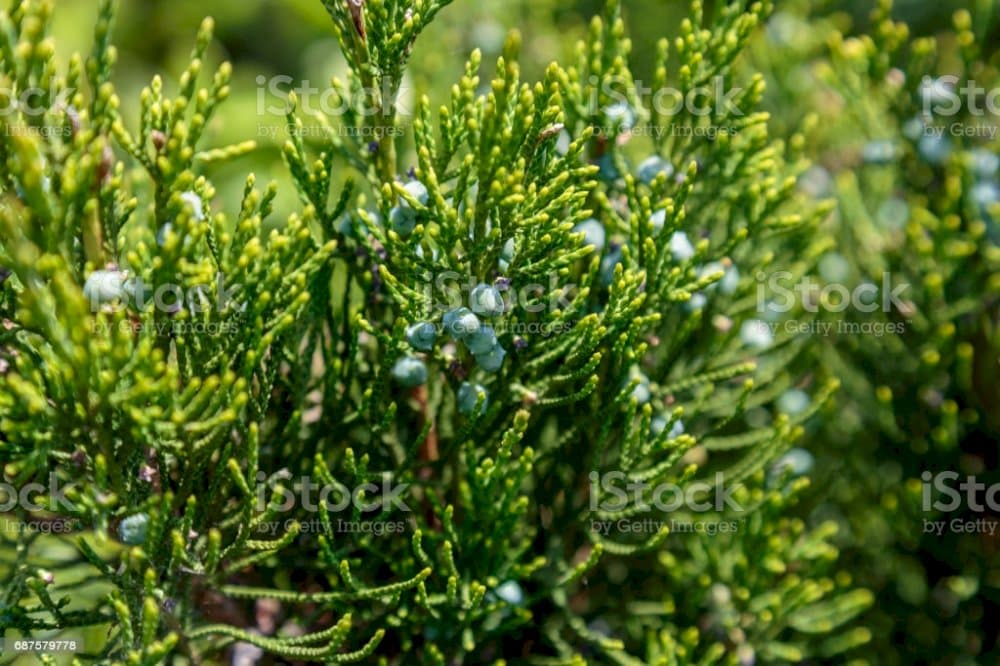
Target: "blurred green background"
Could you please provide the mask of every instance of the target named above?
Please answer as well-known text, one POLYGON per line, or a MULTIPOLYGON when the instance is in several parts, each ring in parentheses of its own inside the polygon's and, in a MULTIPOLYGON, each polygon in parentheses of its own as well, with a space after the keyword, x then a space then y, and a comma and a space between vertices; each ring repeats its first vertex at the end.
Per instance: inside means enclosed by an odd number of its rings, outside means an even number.
MULTIPOLYGON (((159 72, 169 93, 175 89, 177 78, 187 65, 197 28, 205 15, 216 19, 216 37, 204 70, 206 79, 219 63, 228 59, 234 66, 231 98, 212 122, 204 147, 223 146, 255 138, 259 149, 235 161, 211 167, 207 173, 220 192, 215 207, 233 213, 247 173, 255 172, 259 181, 276 180, 281 187, 277 207, 279 220, 297 207, 295 194, 281 160, 280 148, 286 138, 283 116, 259 112, 260 80, 283 75, 323 90, 335 74, 345 78, 346 66, 333 36, 328 15, 318 0, 123 0, 114 39, 120 52, 116 80, 127 125, 137 126, 139 92, 159 72)), ((509 30, 519 30, 523 38, 521 65, 527 80, 540 79, 548 62, 572 60, 575 42, 584 36, 590 18, 601 11, 601 0, 458 0, 443 11, 414 46, 404 95, 427 94, 436 110, 462 72, 466 55, 475 47, 483 52, 485 80, 509 30)), ((650 80, 656 40, 674 35, 689 6, 685 0, 624 0, 624 10, 633 44, 632 64, 638 79, 650 80)), ((53 32, 64 61, 72 52, 88 53, 97 9, 93 0, 58 0, 53 32)), ((865 29, 874 2, 853 0, 797 2, 777 1, 776 12, 780 16, 786 4, 797 12, 820 16, 847 32, 865 29)), ((969 3, 899 0, 894 13, 908 21, 914 34, 927 34, 947 25, 952 11, 969 3)), ((771 21, 770 32, 783 39, 796 39, 795 23, 771 21)), ((267 93, 266 107, 280 106, 281 100, 267 93)), ((350 174, 334 174, 338 180, 350 174)))

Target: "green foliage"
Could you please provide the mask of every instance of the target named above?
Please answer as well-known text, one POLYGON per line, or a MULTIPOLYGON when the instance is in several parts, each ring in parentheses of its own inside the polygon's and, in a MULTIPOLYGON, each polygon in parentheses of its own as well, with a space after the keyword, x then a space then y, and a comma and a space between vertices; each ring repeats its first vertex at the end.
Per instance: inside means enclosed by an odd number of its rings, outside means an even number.
MULTIPOLYGON (((811 270, 819 283, 838 281, 851 288, 889 273, 896 285, 905 285, 902 307, 849 317, 855 324, 874 327, 875 335, 845 335, 816 348, 815 365, 843 382, 835 418, 824 421, 816 434, 817 450, 827 452, 818 464, 819 480, 849 536, 841 540, 846 562, 856 562, 860 581, 879 593, 878 611, 870 621, 885 663, 951 663, 960 655, 986 659, 1000 648, 979 619, 996 608, 997 560, 983 534, 926 535, 922 522, 985 517, 967 509, 959 514, 929 512, 922 507, 921 473, 951 471, 974 475, 985 484, 995 483, 997 420, 996 362, 1000 355, 998 316, 1000 281, 995 188, 996 137, 989 132, 994 114, 975 113, 971 104, 926 103, 940 75, 955 76, 955 92, 967 82, 993 91, 1000 79, 980 37, 990 23, 986 14, 974 22, 969 11, 956 11, 952 28, 937 38, 909 38, 907 26, 889 18, 891 4, 883 1, 871 15, 871 36, 846 37, 832 25, 807 19, 806 7, 791 8, 782 18, 782 25, 816 26, 770 51, 762 48, 757 54, 783 95, 815 101, 796 113, 812 114, 810 140, 819 168, 803 186, 837 199, 837 212, 824 226, 830 242, 811 270), (888 164, 865 160, 865 150, 876 143, 892 147, 888 164), (808 75, 786 65, 814 59, 808 75)), ((834 321, 840 315, 797 312, 797 319, 834 321)))
MULTIPOLYGON (((0 454, 5 481, 16 489, 48 479, 68 488, 66 500, 11 507, 9 525, 68 520, 72 535, 45 535, 36 529, 2 534, 0 628, 26 636, 91 629, 86 658, 110 663, 218 663, 253 647, 277 659, 335 663, 785 663, 858 657, 874 635, 858 618, 875 600, 843 567, 871 557, 830 520, 802 509, 815 501, 801 470, 774 464, 793 447, 868 434, 874 439, 858 455, 892 440, 951 456, 967 428, 990 419, 977 382, 998 340, 995 327, 996 251, 970 195, 970 162, 923 165, 908 146, 900 167, 877 167, 863 180, 844 167, 828 200, 801 190, 813 151, 859 131, 789 117, 777 123, 802 129, 773 138, 764 104, 764 75, 743 76, 738 56, 757 39, 771 3, 705 7, 695 0, 675 39, 657 43, 651 91, 638 85, 619 1, 607 0, 566 66, 553 62, 535 82, 522 75, 519 34, 509 34, 491 71, 474 49, 446 100, 417 95, 408 126, 403 81, 416 41, 450 0, 323 0, 349 70, 330 84, 340 115, 309 111, 290 93, 283 156, 300 205, 286 220, 274 213, 278 188, 248 175, 240 202, 217 197, 211 171, 257 149, 253 142, 214 146, 211 121, 230 94, 231 65, 205 73, 214 25, 204 21, 187 65, 174 83, 154 77, 129 115, 116 94, 115 1, 101 0, 92 55, 55 65, 50 0, 17 0, 0 15, 0 90, 42 89, 44 114, 0 113, 0 454), (905 335, 825 346, 780 324, 809 318, 801 311, 760 313, 758 275, 784 271, 797 278, 810 275, 835 243, 858 276, 889 269, 919 284, 905 335), (735 94, 703 115, 686 106, 667 114, 652 96, 670 85, 684 94, 714 85, 735 94), (617 502, 624 484, 683 489, 689 499, 681 508, 617 502), (887 233, 868 208, 906 191, 911 224, 887 233), (318 486, 358 489, 352 503, 306 497, 318 486), (898 405, 927 403, 928 391, 939 397, 926 422, 914 422, 898 405), (404 489, 400 502, 372 501, 388 485, 404 489), (705 513, 696 507, 728 492, 734 502, 705 513)), ((834 42, 824 84, 863 101, 862 129, 914 112, 890 69, 906 32, 881 13, 873 38, 834 42)), ((971 33, 961 33, 965 68, 985 80, 971 33)), ((846 508, 871 496, 861 482, 857 494, 830 500, 846 508)), ((927 43, 916 42, 913 67, 926 66, 927 43)), ((886 581, 858 574, 879 593, 886 581)))

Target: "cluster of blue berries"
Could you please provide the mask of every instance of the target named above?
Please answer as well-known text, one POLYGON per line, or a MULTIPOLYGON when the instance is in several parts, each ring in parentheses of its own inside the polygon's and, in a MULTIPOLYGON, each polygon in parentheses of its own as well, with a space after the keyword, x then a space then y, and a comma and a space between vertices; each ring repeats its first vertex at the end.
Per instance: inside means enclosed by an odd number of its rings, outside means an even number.
MULTIPOLYGON (((696 249, 685 232, 681 231, 676 231, 671 234, 669 245, 671 255, 675 261, 682 262, 687 261, 695 255, 696 249)), ((608 252, 602 259, 600 267, 600 278, 603 285, 608 286, 613 282, 615 268, 624 258, 621 244, 612 244, 608 252)), ((594 245, 596 250, 600 251, 604 243, 604 233, 602 228, 599 237, 600 245, 593 241, 597 234, 593 229, 584 226, 593 223, 600 224, 593 220, 586 220, 573 229, 586 234, 585 244, 594 245)), ((654 236, 659 234, 662 229, 665 219, 665 210, 655 210, 650 219, 653 229, 654 236)))
MULTIPOLYGON (((618 243, 609 243, 605 229, 599 220, 591 218, 581 222, 574 227, 573 231, 583 235, 582 241, 584 245, 593 247, 596 252, 604 253, 601 261, 599 274, 602 285, 607 286, 613 282, 615 267, 624 260, 622 245, 618 243)), ((733 294, 738 287, 740 276, 736 267, 730 264, 725 265, 715 262, 698 269, 700 275, 721 270, 725 273, 720 282, 709 287, 707 291, 718 291, 724 294, 733 294)), ((653 183, 661 175, 670 178, 674 173, 674 166, 658 155, 653 155, 644 160, 638 168, 637 175, 640 181, 648 185, 653 183)), ((668 249, 675 262, 686 262, 696 256, 697 250, 694 244, 686 233, 678 230, 673 232, 669 238, 668 249)), ((662 232, 666 222, 667 210, 657 209, 651 213, 649 220, 654 238, 662 232)), ((691 310, 701 309, 707 303, 707 296, 703 293, 698 293, 693 296, 688 305, 691 310)))
MULTIPOLYGON (((596 252, 603 253, 607 247, 600 266, 600 280, 607 287, 613 280, 615 267, 623 261, 622 245, 608 242, 606 230, 599 220, 591 218, 581 222, 574 227, 573 231, 583 235, 582 244, 592 246, 596 252)), ((658 155, 653 155, 640 162, 636 175, 640 182, 651 185, 661 176, 669 178, 675 174, 674 166, 668 161, 658 155)), ((675 261, 682 262, 691 259, 696 253, 696 248, 684 231, 676 231, 671 234, 668 247, 675 261)), ((660 235, 666 221, 666 209, 657 209, 651 214, 649 220, 654 236, 660 235)), ((609 155, 605 155, 599 165, 606 180, 617 178, 617 170, 611 175, 612 163, 609 155)))
MULTIPOLYGON (((657 415, 651 420, 650 429, 652 437, 659 437, 670 424, 670 429, 667 435, 668 439, 675 439, 685 432, 685 427, 683 421, 679 419, 675 419, 668 415, 657 415)), ((649 403, 652 398, 651 384, 649 378, 635 366, 630 371, 630 376, 626 383, 629 384, 634 381, 638 380, 630 395, 640 406, 649 403)))
MULTIPOLYGON (((614 138, 619 143, 627 141, 631 131, 637 124, 638 116, 635 110, 626 102, 622 101, 609 105, 602 110, 603 121, 602 134, 614 138)), ((639 180, 647 185, 651 185, 661 174, 666 178, 671 178, 676 173, 673 165, 658 155, 653 155, 641 162, 637 169, 636 175, 639 180)), ((614 183, 623 177, 615 161, 613 153, 609 151, 604 153, 597 159, 598 177, 608 183, 614 183)))
POLYGON ((496 287, 481 283, 474 288, 470 295, 470 308, 462 307, 451 310, 444 315, 443 322, 445 329, 453 339, 464 344, 475 359, 480 368, 488 372, 496 372, 501 368, 507 353, 499 341, 493 327, 482 323, 479 315, 490 318, 497 317, 504 312, 505 306, 501 293, 496 287))
MULTIPOLYGON (((939 166, 945 163, 953 151, 952 141, 939 129, 930 130, 924 116, 916 116, 907 121, 902 128, 903 135, 915 144, 917 153, 922 160, 931 166, 939 166)), ((862 158, 865 163, 873 165, 886 165, 895 162, 902 154, 902 148, 889 139, 879 139, 867 143, 862 150, 862 158)), ((948 84, 940 79, 927 79, 921 85, 918 92, 923 108, 927 109, 947 102, 952 93, 948 84)))
MULTIPOLYGON (((1000 231, 989 211, 1000 202, 1000 183, 997 179, 997 173, 1000 168, 1000 156, 987 149, 975 148, 966 153, 967 164, 977 183, 969 190, 972 204, 989 226, 990 236, 1000 240, 1000 231)), ((940 127, 929 127, 929 118, 919 115, 906 121, 902 128, 903 135, 915 145, 917 154, 926 165, 942 166, 952 155, 954 148, 951 140, 940 127)), ((951 84, 942 79, 925 78, 919 86, 918 95, 924 109, 931 109, 948 103, 953 100, 954 94, 951 84)), ((862 153, 865 162, 871 164, 888 164, 900 157, 900 150, 892 141, 883 139, 870 142, 864 146, 862 153)), ((879 211, 879 219, 891 228, 900 228, 908 215, 902 202, 891 200, 885 204, 891 207, 879 211)))
MULTIPOLYGON (((641 162, 637 168, 636 175, 639 181, 647 185, 652 185, 659 176, 669 179, 675 175, 674 166, 668 161, 658 155, 652 155, 641 162)), ((629 131, 635 122, 635 115, 627 105, 617 104, 605 109, 606 122, 608 123, 607 132, 615 134, 629 131)), ((597 159, 598 177, 606 183, 614 183, 623 177, 616 164, 613 153, 607 151, 597 159)))
MULTIPOLYGON (((442 322, 445 331, 455 340, 464 344, 475 359, 478 366, 486 372, 495 373, 502 367, 507 352, 499 341, 494 328, 482 322, 480 318, 496 318, 504 313, 505 305, 501 292, 497 287, 481 283, 470 292, 470 307, 459 307, 446 312, 442 322)), ((416 356, 408 355, 399 359, 393 367, 392 376, 400 385, 411 388, 426 383, 428 375, 426 364, 416 356)), ((406 330, 406 340, 413 349, 422 352, 431 352, 437 341, 437 328, 432 322, 421 321, 410 325, 406 330)), ((468 415, 475 411, 481 394, 483 398, 479 412, 484 411, 488 402, 486 389, 478 384, 463 382, 457 394, 459 410, 468 415)))

